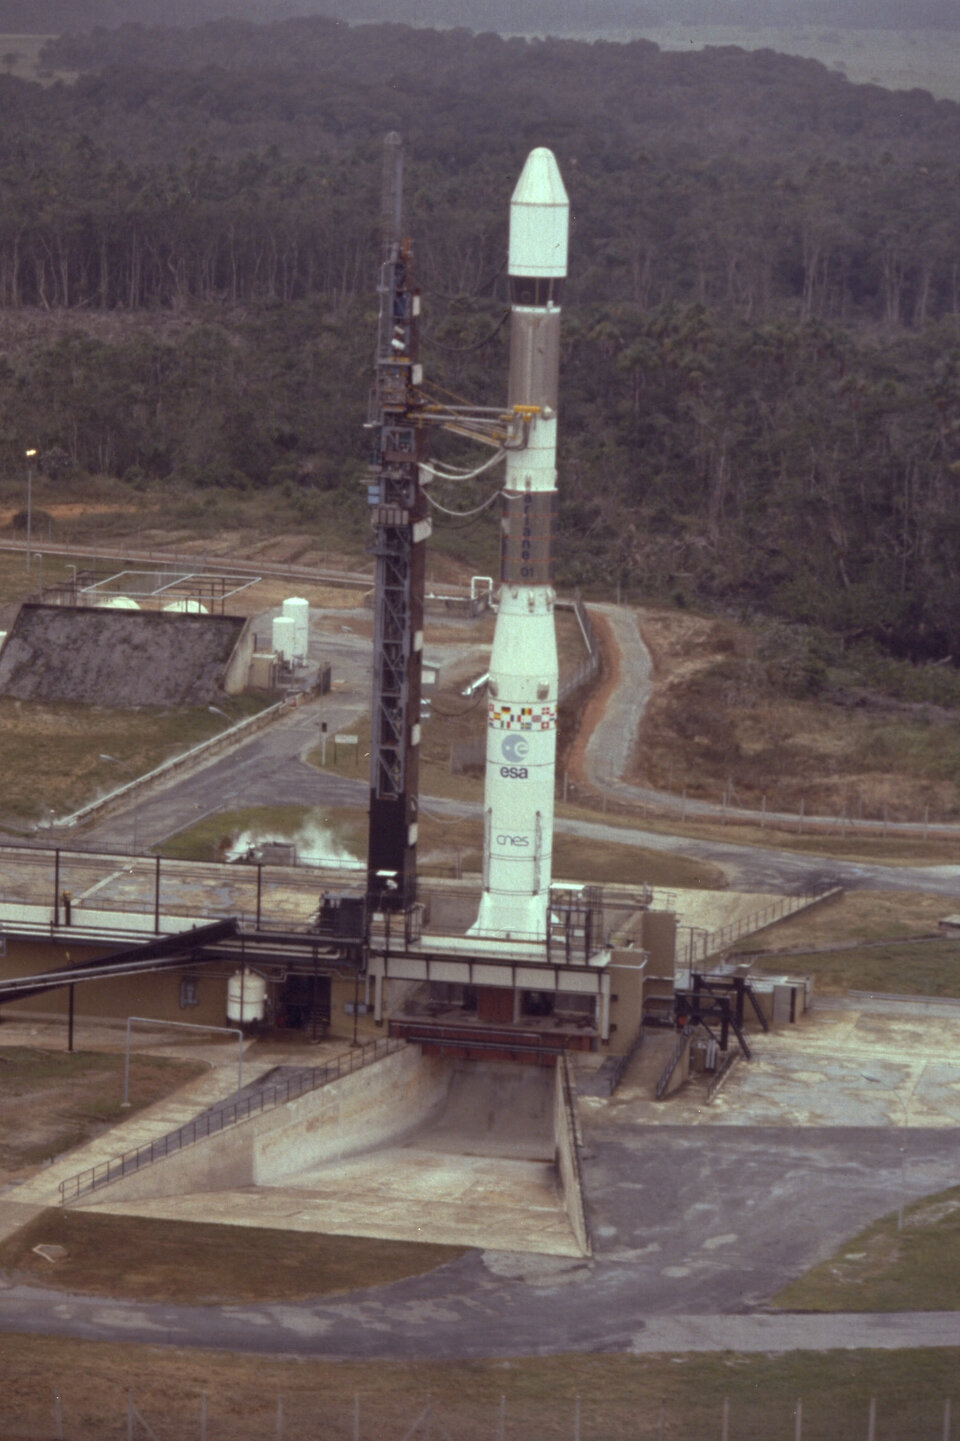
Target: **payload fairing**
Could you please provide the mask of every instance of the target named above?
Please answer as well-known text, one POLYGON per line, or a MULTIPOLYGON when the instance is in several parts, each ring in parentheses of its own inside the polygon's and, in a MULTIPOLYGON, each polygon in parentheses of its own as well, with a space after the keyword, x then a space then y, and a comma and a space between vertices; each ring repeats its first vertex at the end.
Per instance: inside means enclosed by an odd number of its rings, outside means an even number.
POLYGON ((483 895, 472 935, 540 941, 546 936, 552 856, 558 686, 558 666, 554 619, 553 544, 557 511, 556 435, 562 287, 567 268, 569 202, 553 152, 540 147, 530 153, 511 199, 508 261, 511 313, 508 407, 522 420, 527 443, 508 452, 501 515, 501 590, 489 675, 484 812, 483 895))

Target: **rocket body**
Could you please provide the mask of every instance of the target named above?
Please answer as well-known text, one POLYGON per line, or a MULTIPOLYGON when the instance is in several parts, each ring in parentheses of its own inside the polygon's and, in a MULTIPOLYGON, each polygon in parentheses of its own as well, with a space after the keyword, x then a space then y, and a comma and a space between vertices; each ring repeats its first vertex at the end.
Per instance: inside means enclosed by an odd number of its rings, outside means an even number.
POLYGON ((562 287, 567 267, 569 204, 555 157, 542 147, 530 153, 511 199, 509 265, 511 320, 508 405, 525 419, 526 445, 508 452, 501 515, 501 592, 489 672, 484 811, 483 894, 473 935, 540 941, 546 936, 552 863, 558 676, 554 615, 553 548, 557 509, 556 471, 557 405, 562 287))

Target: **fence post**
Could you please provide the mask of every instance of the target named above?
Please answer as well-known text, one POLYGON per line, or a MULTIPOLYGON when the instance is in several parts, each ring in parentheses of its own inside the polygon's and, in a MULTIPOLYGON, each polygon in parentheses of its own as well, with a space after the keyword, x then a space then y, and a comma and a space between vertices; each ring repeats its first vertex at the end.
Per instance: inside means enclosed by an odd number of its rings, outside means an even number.
POLYGON ((580 1441, 580 1398, 578 1394, 575 1398, 574 1411, 574 1441, 580 1441))
POLYGON ((728 1441, 729 1427, 729 1397, 724 1397, 722 1410, 721 1427, 721 1441, 728 1441))
POLYGON ((58 1441, 63 1441, 63 1433, 62 1410, 61 1397, 59 1391, 54 1390, 54 1418, 55 1436, 58 1441))
POLYGON ((360 1402, 359 1393, 355 1393, 354 1401, 353 1437, 353 1441, 360 1441, 360 1402))
POLYGON ((277 1402, 276 1425, 276 1441, 283 1441, 283 1432, 284 1428, 283 1417, 283 1406, 282 1397, 278 1395, 277 1402))
POLYGON ((871 1397, 869 1404, 868 1417, 867 1441, 875 1441, 876 1400, 875 1397, 871 1397))
POLYGON ((944 1406, 942 1441, 951 1441, 951 1400, 947 1397, 944 1406))
POLYGON ((798 1398, 795 1411, 795 1441, 802 1441, 803 1417, 802 1398, 798 1398))
MULTIPOLYGON (((498 1422, 497 1441, 505 1441, 505 1396, 501 1395, 500 1401, 498 1422)), ((949 1441, 949 1437, 944 1440, 949 1441)))
POLYGON ((200 1441, 206 1441, 207 1435, 207 1396, 205 1392, 201 1394, 200 1419, 200 1441))

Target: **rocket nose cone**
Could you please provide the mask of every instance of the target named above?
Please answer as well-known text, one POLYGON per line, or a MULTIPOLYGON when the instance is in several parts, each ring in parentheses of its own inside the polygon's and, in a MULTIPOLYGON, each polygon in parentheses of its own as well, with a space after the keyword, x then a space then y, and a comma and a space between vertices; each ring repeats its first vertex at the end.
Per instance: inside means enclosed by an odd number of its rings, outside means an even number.
POLYGON ((523 205, 567 206, 569 202, 557 162, 552 151, 545 147, 538 147, 529 153, 511 199, 511 206, 523 205))
POLYGON ((560 279, 566 275, 569 220, 569 201, 555 157, 549 149, 540 147, 529 154, 512 196, 510 210, 508 269, 511 276, 532 279, 560 279))

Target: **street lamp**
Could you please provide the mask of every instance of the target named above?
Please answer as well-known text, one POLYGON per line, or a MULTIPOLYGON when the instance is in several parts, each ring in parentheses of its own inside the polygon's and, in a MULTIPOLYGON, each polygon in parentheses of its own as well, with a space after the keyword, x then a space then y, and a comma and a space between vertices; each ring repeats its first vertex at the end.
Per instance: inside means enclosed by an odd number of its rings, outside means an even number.
MULTIPOLYGON (((133 831, 132 841, 134 855, 138 854, 138 825, 140 801, 140 795, 136 794, 133 801, 132 809, 133 831)), ((110 763, 120 766, 136 779, 136 767, 132 764, 108 753, 99 753, 99 759, 104 762, 110 763)), ((133 785, 132 781, 126 784, 133 785)))
POLYGON ((902 1112, 899 1149, 901 1177, 900 1184, 900 1197, 898 1209, 897 1230, 902 1232, 906 1186, 906 1156, 907 1132, 909 1124, 909 1108, 922 1075, 922 1069, 921 1074, 916 1077, 905 1100, 893 1087, 886 1084, 878 1077, 860 1071, 863 1079, 882 1088, 890 1097, 900 1105, 902 1112))
POLYGON ((27 479, 28 483, 27 494, 27 539, 26 562, 28 574, 30 569, 32 502, 32 462, 37 453, 36 449, 32 448, 25 451, 27 462, 27 479))

